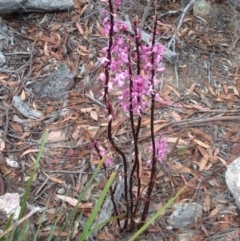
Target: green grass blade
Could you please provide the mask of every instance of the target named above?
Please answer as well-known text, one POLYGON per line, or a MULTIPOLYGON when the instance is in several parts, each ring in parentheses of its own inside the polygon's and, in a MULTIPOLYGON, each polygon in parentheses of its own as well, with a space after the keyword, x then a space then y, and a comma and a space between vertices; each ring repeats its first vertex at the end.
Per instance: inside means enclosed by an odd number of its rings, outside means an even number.
POLYGON ((110 177, 99 198, 89 218, 88 219, 84 229, 79 239, 79 241, 83 241, 90 235, 91 231, 90 229, 92 224, 94 221, 101 207, 104 200, 107 195, 108 191, 114 180, 116 175, 116 172, 113 172, 110 177))
MULTIPOLYGON (((48 132, 45 132, 42 139, 38 155, 34 166, 34 170, 31 172, 30 177, 27 184, 26 190, 24 194, 23 199, 21 203, 21 207, 20 212, 18 218, 19 221, 23 216, 27 203, 28 198, 30 193, 31 188, 34 176, 39 165, 40 158, 41 158, 45 143, 46 143, 48 135, 48 132)), ((14 239, 16 240, 18 233, 18 228, 17 226, 14 232, 14 239)))
POLYGON ((36 231, 36 235, 35 233, 33 241, 37 241, 38 235, 41 227, 44 220, 44 216, 45 217, 48 206, 50 199, 51 198, 49 198, 46 205, 46 208, 45 208, 43 213, 39 221, 38 227, 36 231))
POLYGON ((29 223, 28 219, 24 224, 22 228, 21 227, 21 231, 18 237, 17 241, 21 241, 26 240, 27 231, 29 223))
POLYGON ((184 191, 185 187, 184 187, 180 189, 175 196, 168 201, 162 208, 158 210, 156 214, 152 217, 137 231, 128 241, 132 241, 136 239, 144 230, 148 228, 148 226, 152 224, 159 216, 163 214, 165 210, 169 208, 169 207, 173 205, 174 201, 178 198, 180 194, 184 191))
POLYGON ((41 158, 44 147, 45 144, 47 140, 48 134, 49 133, 45 132, 42 139, 38 155, 34 166, 34 170, 32 172, 28 181, 26 190, 24 195, 23 200, 21 203, 21 208, 18 219, 21 219, 25 210, 27 204, 27 200, 29 196, 33 180, 34 176, 39 165, 40 158, 41 158))
MULTIPOLYGON (((55 222, 54 223, 54 224, 51 228, 50 233, 48 237, 47 241, 51 241, 52 239, 53 234, 56 228, 58 222, 59 222, 61 215, 59 215, 58 215, 55 222)), ((60 209, 59 212, 61 214, 61 213, 63 210, 64 203, 63 201, 60 209)), ((58 231, 58 235, 59 234, 63 231, 58 231)))
POLYGON ((89 235, 90 235, 100 229, 108 223, 113 221, 119 218, 120 219, 125 217, 127 215, 123 214, 118 216, 117 216, 109 218, 109 219, 97 225, 92 229, 89 231, 89 235))
MULTIPOLYGON (((11 214, 8 219, 6 224, 4 228, 4 231, 6 231, 10 226, 11 225, 14 214, 11 214)), ((0 241, 4 241, 4 237, 2 237, 1 236, 0 241)))
POLYGON ((78 199, 77 205, 74 207, 65 221, 60 230, 60 232, 62 232, 66 226, 69 221, 71 221, 71 223, 70 227, 74 226, 73 225, 74 220, 73 219, 74 215, 78 212, 77 211, 78 206, 84 197, 88 190, 92 184, 94 180, 100 171, 103 164, 106 158, 106 156, 102 158, 102 159, 98 165, 90 179, 87 183, 83 191, 80 195, 78 199))

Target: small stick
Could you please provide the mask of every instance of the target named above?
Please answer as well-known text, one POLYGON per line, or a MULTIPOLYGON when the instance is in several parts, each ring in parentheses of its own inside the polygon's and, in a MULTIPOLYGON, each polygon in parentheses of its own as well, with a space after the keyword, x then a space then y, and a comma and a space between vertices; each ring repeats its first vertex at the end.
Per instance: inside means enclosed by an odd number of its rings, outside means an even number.
POLYGON ((175 40, 178 33, 181 27, 181 26, 186 14, 190 9, 196 0, 191 0, 188 4, 183 10, 180 20, 174 34, 170 40, 168 44, 168 49, 172 44, 173 42, 173 50, 175 53, 175 40))
POLYGON ((176 122, 175 121, 168 124, 166 125, 178 126, 182 126, 188 124, 190 126, 191 124, 195 124, 199 123, 208 122, 221 121, 240 120, 240 117, 238 116, 215 116, 217 117, 212 117, 201 119, 203 118, 196 119, 184 120, 176 122))
POLYGON ((142 30, 144 25, 149 12, 149 10, 152 4, 153 0, 149 0, 147 5, 144 9, 144 13, 139 25, 139 26, 142 30))

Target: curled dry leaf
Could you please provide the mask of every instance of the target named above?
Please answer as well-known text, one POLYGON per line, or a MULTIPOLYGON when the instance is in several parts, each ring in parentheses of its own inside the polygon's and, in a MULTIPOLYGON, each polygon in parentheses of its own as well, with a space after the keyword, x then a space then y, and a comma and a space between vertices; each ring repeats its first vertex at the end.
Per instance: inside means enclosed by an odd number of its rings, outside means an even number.
POLYGON ((78 23, 80 22, 76 22, 76 26, 80 34, 83 35, 84 33, 84 32, 80 24, 78 23))
POLYGON ((171 167, 172 170, 185 173, 192 173, 192 170, 189 168, 185 166, 184 166, 179 162, 174 162, 174 163, 171 167))
POLYGON ((5 143, 1 137, 0 140, 0 154, 5 148, 5 143))
POLYGON ((184 36, 185 34, 186 36, 186 34, 189 29, 190 28, 186 28, 184 29, 180 31, 179 31, 178 35, 180 38, 184 36))
POLYGON ((65 183, 65 181, 59 179, 54 177, 51 177, 51 176, 44 172, 43 172, 46 177, 52 181, 56 183, 61 184, 65 183))
POLYGON ((172 114, 175 120, 177 121, 181 121, 181 119, 182 119, 180 115, 174 111, 172 111, 172 114))
POLYGON ((21 156, 22 157, 27 154, 31 153, 35 152, 33 153, 39 152, 39 149, 31 149, 27 150, 24 152, 23 153, 21 156))
POLYGON ((91 111, 90 114, 91 118, 96 121, 98 121, 98 116, 96 111, 91 111))
POLYGON ((208 154, 205 154, 201 160, 200 159, 200 163, 197 163, 199 167, 199 170, 200 172, 204 170, 208 161, 208 154))
POLYGON ((100 240, 105 240, 112 241, 113 239, 113 241, 117 239, 110 233, 106 230, 103 230, 99 232, 97 236, 97 239, 100 240))
MULTIPOLYGON (((75 207, 77 205, 78 201, 77 199, 67 196, 61 195, 56 194, 58 195, 55 196, 59 198, 59 199, 68 203, 72 206, 75 207)), ((78 208, 78 210, 84 210, 89 212, 92 209, 93 205, 92 203, 79 203, 78 208)))
POLYGON ((193 142, 194 142, 200 146, 206 148, 212 148, 207 144, 206 144, 201 141, 197 139, 194 139, 193 142))
POLYGON ((179 93, 176 89, 169 85, 166 86, 175 93, 178 98, 180 98, 180 94, 179 93))

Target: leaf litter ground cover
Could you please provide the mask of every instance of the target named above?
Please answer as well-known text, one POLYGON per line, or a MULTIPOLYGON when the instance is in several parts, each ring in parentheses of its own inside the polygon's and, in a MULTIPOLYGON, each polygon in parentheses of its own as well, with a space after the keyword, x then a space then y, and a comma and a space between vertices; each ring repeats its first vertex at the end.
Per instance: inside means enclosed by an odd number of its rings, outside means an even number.
MULTIPOLYGON (((78 196, 99 162, 98 158, 90 144, 91 138, 95 137, 107 151, 109 156, 116 156, 107 139, 107 122, 103 106, 102 87, 97 78, 101 71, 98 57, 102 57, 101 50, 107 42, 99 15, 99 2, 81 4, 71 11, 52 14, 27 14, 6 16, 2 21, 14 34, 15 45, 6 42, 3 53, 7 55, 7 65, 0 69, 1 93, 1 176, 1 194, 17 192, 22 195, 34 164, 43 133, 48 129, 49 135, 38 173, 35 177, 28 202, 34 206, 44 207, 48 204, 44 225, 40 233, 42 239, 48 236, 51 223, 58 218, 59 228, 69 212, 75 204, 78 196), (31 84, 43 81, 55 68, 60 62, 65 62, 74 74, 77 65, 74 88, 70 90, 66 89, 68 96, 58 101, 52 101, 47 98, 41 99, 31 90, 31 84), (41 112, 43 116, 37 119, 32 119, 22 115, 12 104, 12 96, 17 96, 33 110, 41 112), (68 198, 61 211, 63 196, 68 198), (15 161, 19 164, 19 168, 10 164, 15 161)), ((225 18, 217 19, 207 20, 193 16, 191 11, 186 17, 179 32, 175 50, 180 53, 178 65, 178 86, 173 66, 166 62, 166 72, 162 88, 159 92, 160 98, 156 105, 155 120, 155 133, 161 131, 170 144, 171 158, 165 161, 159 170, 155 182, 150 214, 155 212, 172 197, 186 184, 188 188, 175 203, 196 202, 203 206, 202 218, 184 229, 170 228, 167 220, 172 212, 171 208, 151 226, 144 238, 150 240, 177 240, 184 232, 191 233, 191 240, 211 240, 219 238, 223 240, 232 240, 239 238, 238 224, 239 220, 235 204, 225 184, 224 176, 226 165, 239 156, 239 96, 240 86, 237 60, 238 45, 230 28, 226 29, 227 23, 231 21, 232 9, 224 3, 219 4, 225 11, 225 18)), ((74 237, 78 237, 107 180, 105 171, 101 172, 92 185, 78 209, 84 213, 74 237)), ((151 173, 149 167, 145 164, 148 159, 147 152, 150 129, 149 109, 142 116, 142 129, 140 136, 142 147, 140 153, 142 182, 147 188, 151 173)), ((132 152, 131 146, 130 125, 125 114, 120 111, 118 119, 113 121, 114 138, 130 157, 132 152)), ((158 30, 166 35, 160 42, 167 43, 176 29, 176 22, 178 15, 167 15, 162 17, 158 30)), ((125 240, 129 236, 116 233, 116 223, 112 222, 104 229, 98 233, 97 240, 125 240)), ((137 14, 142 15, 146 4, 142 2, 129 4, 125 2, 123 12, 132 17, 137 14)), ((161 13, 180 8, 180 2, 170 2, 156 9, 161 13)), ((30 220, 30 232, 34 233, 42 214, 35 214, 30 220)), ((150 8, 145 31, 152 32, 154 10, 150 8)), ((116 157, 113 164, 122 166, 120 160, 116 157)), ((3 228, 7 218, 3 214, 2 223, 3 228)), ((118 92, 116 96, 115 109, 119 105, 117 98, 118 92)), ((137 186, 134 182, 133 191, 137 192, 137 186)), ((62 239, 69 231, 64 230, 62 239)), ((124 210, 124 204, 120 202, 120 207, 124 210)), ((233 12, 238 17, 238 11, 233 12)), ((146 187, 141 192, 146 192, 146 187)))

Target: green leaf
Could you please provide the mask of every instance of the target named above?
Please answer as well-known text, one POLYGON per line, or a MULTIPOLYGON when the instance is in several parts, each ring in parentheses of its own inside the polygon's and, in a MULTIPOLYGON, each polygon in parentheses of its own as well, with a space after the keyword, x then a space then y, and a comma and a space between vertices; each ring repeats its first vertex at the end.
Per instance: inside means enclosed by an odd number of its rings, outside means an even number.
POLYGON ((158 210, 156 214, 153 216, 140 228, 128 241, 132 241, 136 239, 144 230, 148 228, 148 226, 152 224, 158 217, 164 213, 166 209, 167 209, 174 204, 174 202, 184 190, 186 188, 184 187, 180 189, 175 196, 168 201, 162 208, 158 210))
POLYGON ((95 206, 94 207, 90 216, 88 219, 84 229, 79 239, 79 241, 83 241, 92 233, 90 229, 92 224, 97 216, 100 209, 109 189, 113 182, 116 175, 116 172, 113 172, 110 177, 100 196, 95 206))
POLYGON ((102 158, 102 159, 98 165, 90 179, 87 183, 83 191, 80 195, 78 199, 78 201, 76 205, 72 210, 59 231, 59 233, 61 233, 70 221, 71 222, 69 226, 72 227, 73 227, 73 222, 74 222, 73 218, 76 213, 77 213, 77 209, 80 202, 81 202, 88 190, 91 186, 94 180, 100 171, 103 164, 106 158, 106 156, 102 158))

